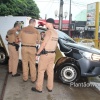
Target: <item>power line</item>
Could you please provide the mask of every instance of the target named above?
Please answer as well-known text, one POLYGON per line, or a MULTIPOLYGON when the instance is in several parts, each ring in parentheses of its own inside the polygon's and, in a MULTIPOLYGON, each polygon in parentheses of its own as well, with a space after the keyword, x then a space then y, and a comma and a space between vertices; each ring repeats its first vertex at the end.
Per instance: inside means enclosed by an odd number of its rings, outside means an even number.
MULTIPOLYGON (((85 7, 86 7, 87 4, 80 3, 73 1, 72 0, 72 5, 76 6, 85 7)), ((37 2, 46 2, 50 3, 50 1, 54 3, 60 3, 60 1, 56 0, 44 1, 39 1, 37 0, 37 2)), ((68 1, 70 0, 65 1, 65 0, 64 1, 64 4, 69 4, 69 2, 68 1)))
POLYGON ((83 4, 72 1, 73 4, 82 6, 86 6, 87 5, 83 4))
MULTIPOLYGON (((78 2, 73 0, 73 3, 76 4, 86 6, 87 4, 88 3, 82 2, 78 2)), ((49 2, 51 1, 45 0, 34 0, 37 2, 49 2)), ((50 0, 53 1, 55 3, 60 3, 60 0, 50 0)), ((67 2, 68 4, 69 0, 64 0, 65 4, 67 2)))
MULTIPOLYGON (((36 2, 46 2, 47 3, 46 6, 44 6, 43 11, 45 11, 45 14, 47 14, 50 13, 51 7, 53 7, 53 4, 56 3, 58 4, 60 3, 60 0, 59 1, 58 0, 49 0, 49 1, 46 0, 46 1, 44 0, 44 1, 39 1, 39 0, 37 0, 36 2), (48 2, 48 3, 47 2, 48 2)), ((85 7, 86 8, 86 5, 80 3, 77 3, 78 2, 72 1, 72 5, 74 5, 76 7, 80 9, 80 7, 85 7)), ((64 4, 66 4, 69 5, 69 2, 68 2, 69 0, 66 1, 64 0, 64 4)), ((43 5, 41 4, 41 5, 43 5)), ((56 6, 57 6, 57 5, 56 6)))
POLYGON ((51 13, 49 12, 53 4, 53 2, 51 2, 51 4, 47 12, 46 13, 46 14, 51 13))
POLYGON ((49 1, 44 7, 43 10, 45 10, 48 6, 46 5, 50 5, 48 4, 52 1, 50 0, 49 1))

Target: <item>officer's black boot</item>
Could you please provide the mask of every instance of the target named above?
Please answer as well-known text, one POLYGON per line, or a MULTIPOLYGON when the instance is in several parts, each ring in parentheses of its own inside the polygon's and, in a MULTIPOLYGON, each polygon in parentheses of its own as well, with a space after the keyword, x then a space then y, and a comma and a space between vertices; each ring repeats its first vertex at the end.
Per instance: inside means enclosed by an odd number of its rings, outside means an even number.
POLYGON ((12 77, 17 77, 21 75, 18 73, 14 74, 16 75, 12 75, 12 77))

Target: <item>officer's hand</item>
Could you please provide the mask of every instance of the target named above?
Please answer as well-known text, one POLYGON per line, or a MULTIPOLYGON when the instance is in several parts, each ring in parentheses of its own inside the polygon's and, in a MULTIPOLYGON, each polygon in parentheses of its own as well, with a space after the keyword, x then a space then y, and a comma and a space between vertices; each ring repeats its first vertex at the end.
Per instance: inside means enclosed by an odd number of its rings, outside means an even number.
POLYGON ((40 56, 36 56, 36 61, 38 61, 39 57, 40 56))

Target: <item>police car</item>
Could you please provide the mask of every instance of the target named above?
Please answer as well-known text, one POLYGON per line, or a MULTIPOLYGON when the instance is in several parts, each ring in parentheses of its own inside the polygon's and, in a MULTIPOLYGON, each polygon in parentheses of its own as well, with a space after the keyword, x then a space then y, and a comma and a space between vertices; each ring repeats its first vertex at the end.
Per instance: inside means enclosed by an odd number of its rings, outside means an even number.
MULTIPOLYGON (((54 72, 56 76, 57 77, 64 83, 69 84, 71 82, 75 82, 79 80, 82 76, 87 77, 92 77, 100 75, 100 50, 93 48, 82 45, 77 43, 70 37, 65 33, 61 31, 57 30, 56 30, 59 36, 57 50, 56 48, 56 52, 55 67, 54 72)), ((41 34, 41 31, 46 31, 41 28, 37 28, 41 34)))

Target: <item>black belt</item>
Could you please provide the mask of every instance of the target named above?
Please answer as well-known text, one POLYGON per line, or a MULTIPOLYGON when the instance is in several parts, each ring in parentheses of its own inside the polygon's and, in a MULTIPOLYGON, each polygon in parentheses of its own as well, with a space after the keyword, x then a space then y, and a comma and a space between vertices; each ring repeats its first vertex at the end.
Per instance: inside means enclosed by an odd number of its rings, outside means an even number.
POLYGON ((8 42, 9 45, 15 46, 15 44, 13 43, 8 42))
POLYGON ((55 53, 55 51, 45 51, 48 53, 55 53))
POLYGON ((47 51, 44 49, 43 49, 40 54, 46 54, 51 53, 55 53, 55 51, 47 51))
POLYGON ((35 47, 36 49, 36 46, 26 45, 21 44, 21 46, 28 47, 35 47))

